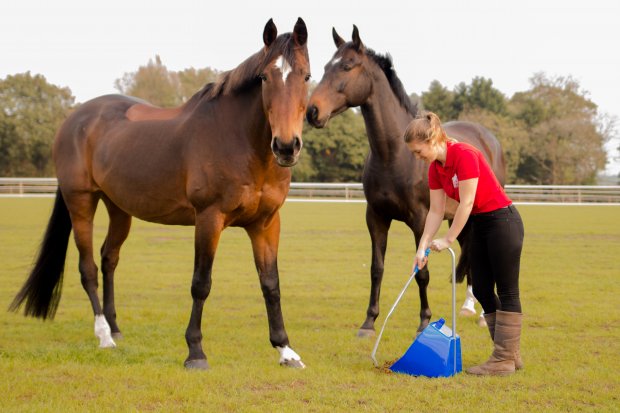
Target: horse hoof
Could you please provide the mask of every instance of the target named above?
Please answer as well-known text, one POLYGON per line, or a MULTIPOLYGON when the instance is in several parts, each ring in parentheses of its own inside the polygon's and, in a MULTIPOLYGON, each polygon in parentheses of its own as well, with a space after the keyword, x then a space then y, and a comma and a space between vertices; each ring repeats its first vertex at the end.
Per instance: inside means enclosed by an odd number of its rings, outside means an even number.
POLYGON ((124 338, 121 332, 115 332, 111 334, 111 335, 114 340, 122 340, 124 338))
POLYGON ((304 363, 300 360, 296 360, 290 359, 291 360, 286 360, 280 363, 281 367, 282 366, 299 369, 303 369, 306 367, 304 363))
POLYGON ((202 370, 208 370, 210 367, 206 359, 196 359, 194 360, 186 360, 184 363, 185 368, 189 369, 202 370))
POLYGON ((461 309, 459 314, 462 316, 469 317, 476 315, 476 311, 469 308, 463 307, 461 309))
POLYGON ((375 330, 373 329, 366 329, 360 328, 357 333, 357 337, 360 338, 371 338, 375 336, 376 334, 375 330))
POLYGON ((101 338, 99 348, 104 349, 111 348, 115 348, 116 346, 116 342, 115 344, 114 340, 110 337, 106 338, 101 338))

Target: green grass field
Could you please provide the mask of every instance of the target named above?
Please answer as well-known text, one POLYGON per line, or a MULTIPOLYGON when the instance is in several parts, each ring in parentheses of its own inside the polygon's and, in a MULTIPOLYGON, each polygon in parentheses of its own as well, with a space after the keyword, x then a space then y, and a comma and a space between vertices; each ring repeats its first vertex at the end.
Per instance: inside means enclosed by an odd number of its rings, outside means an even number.
MULTIPOLYGON (((182 364, 188 352, 183 338, 191 307, 190 284, 193 261, 193 228, 168 227, 136 221, 122 252, 116 279, 116 300, 119 325, 125 337, 114 350, 99 350, 93 332, 93 316, 78 277, 76 247, 70 244, 62 298, 55 321, 43 322, 5 311, 25 279, 50 214, 52 199, 1 199, 0 210, 0 412, 141 411, 300 412, 366 411, 381 412, 416 411, 618 411, 620 407, 620 208, 611 206, 558 207, 546 206, 520 206, 526 230, 521 276, 521 296, 525 316, 521 350, 527 367, 513 376, 480 378, 461 374, 453 378, 429 379, 393 374, 374 368, 369 357, 374 341, 354 336, 364 318, 369 290, 370 243, 364 220, 365 204, 329 204, 287 203, 284 207, 279 259, 283 312, 291 344, 308 366, 304 371, 279 367, 278 354, 269 344, 266 313, 246 234, 242 229, 228 228, 222 238, 213 271, 213 287, 203 315, 203 345, 212 369, 206 372, 186 371, 182 364)), ((394 223, 390 235, 378 327, 407 279, 414 250, 413 237, 402 223, 394 223)), ((381 363, 398 358, 411 343, 418 321, 419 301, 414 283, 390 320, 377 355, 381 363)), ((429 290, 433 319, 450 316, 449 254, 445 253, 430 256, 431 282, 429 290)), ((475 319, 459 317, 457 328, 461 337, 464 368, 485 360, 492 350, 487 331, 476 326, 475 319)), ((103 240, 107 219, 102 205, 96 221, 96 250, 103 240)), ((458 285, 458 306, 464 298, 465 287, 458 285)))

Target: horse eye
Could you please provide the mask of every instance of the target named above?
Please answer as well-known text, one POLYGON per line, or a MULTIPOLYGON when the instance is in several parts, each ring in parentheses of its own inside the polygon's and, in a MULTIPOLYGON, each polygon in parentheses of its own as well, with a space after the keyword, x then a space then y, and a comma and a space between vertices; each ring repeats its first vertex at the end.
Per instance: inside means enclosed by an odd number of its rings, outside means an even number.
POLYGON ((346 64, 343 66, 343 70, 348 72, 349 71, 352 69, 352 66, 348 64, 346 64))
POLYGON ((266 75, 264 73, 260 73, 258 77, 263 81, 266 81, 267 79, 266 75))
POLYGON ((305 80, 306 82, 310 80, 311 76, 312 75, 308 74, 305 76, 305 80))

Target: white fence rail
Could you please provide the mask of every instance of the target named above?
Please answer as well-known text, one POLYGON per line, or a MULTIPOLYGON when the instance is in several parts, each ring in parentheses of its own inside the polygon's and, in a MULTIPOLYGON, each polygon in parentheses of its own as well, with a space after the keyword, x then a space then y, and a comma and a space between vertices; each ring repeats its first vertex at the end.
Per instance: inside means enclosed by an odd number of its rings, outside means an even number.
MULTIPOLYGON (((620 186, 586 186, 564 185, 506 185, 506 191, 512 200, 520 204, 540 203, 559 204, 603 204, 620 205, 620 186)), ((362 183, 292 183, 288 199, 294 201, 334 201, 365 202, 362 183)), ((0 197, 22 197, 53 196, 56 191, 58 181, 54 178, 0 178, 0 197)))

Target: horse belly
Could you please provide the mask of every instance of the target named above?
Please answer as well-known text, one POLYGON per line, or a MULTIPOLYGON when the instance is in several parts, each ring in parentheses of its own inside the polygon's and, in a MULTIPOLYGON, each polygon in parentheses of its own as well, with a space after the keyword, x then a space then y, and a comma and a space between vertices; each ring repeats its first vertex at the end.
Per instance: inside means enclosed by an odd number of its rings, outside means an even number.
POLYGON ((183 202, 183 198, 179 196, 173 196, 174 192, 159 191, 145 191, 141 189, 129 187, 119 191, 108 189, 104 185, 102 189, 105 194, 111 201, 128 214, 145 221, 171 225, 194 225, 195 219, 195 211, 193 207, 187 203, 183 202))

